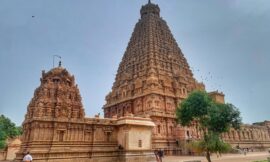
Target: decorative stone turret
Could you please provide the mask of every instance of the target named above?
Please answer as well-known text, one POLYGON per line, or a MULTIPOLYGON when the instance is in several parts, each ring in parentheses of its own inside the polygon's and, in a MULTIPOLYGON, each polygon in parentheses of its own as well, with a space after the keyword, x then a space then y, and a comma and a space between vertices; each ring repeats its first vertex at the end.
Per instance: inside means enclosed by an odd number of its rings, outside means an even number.
POLYGON ((85 114, 81 101, 81 98, 78 87, 75 83, 74 76, 70 75, 66 69, 59 66, 59 67, 54 68, 48 72, 42 71, 42 76, 40 80, 41 84, 35 91, 34 96, 28 106, 28 110, 26 116, 25 121, 35 118, 43 118, 50 119, 48 118, 67 119, 83 119, 85 114))
POLYGON ((208 94, 215 102, 224 104, 225 102, 224 96, 225 96, 222 92, 214 91, 213 92, 209 92, 208 94))

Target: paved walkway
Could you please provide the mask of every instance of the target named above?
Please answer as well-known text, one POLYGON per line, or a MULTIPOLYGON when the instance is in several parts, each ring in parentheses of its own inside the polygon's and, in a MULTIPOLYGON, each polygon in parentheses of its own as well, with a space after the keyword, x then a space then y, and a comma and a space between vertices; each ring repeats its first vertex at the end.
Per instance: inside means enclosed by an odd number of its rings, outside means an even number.
MULTIPOLYGON (((221 156, 223 157, 218 158, 214 153, 213 156, 211 158, 213 162, 253 162, 259 160, 267 160, 267 157, 270 157, 270 154, 267 152, 252 152, 248 153, 246 154, 248 155, 238 154, 225 154, 221 156)), ((163 159, 163 162, 181 162, 195 160, 201 160, 201 162, 207 162, 206 158, 201 156, 168 156, 163 159)))
MULTIPOLYGON (((218 158, 214 155, 211 157, 212 161, 213 162, 252 162, 260 160, 266 160, 270 155, 268 152, 253 152, 251 153, 246 154, 248 155, 238 154, 226 154, 221 156, 223 157, 218 158)), ((163 159, 163 162, 181 162, 195 160, 201 160, 201 162, 207 162, 206 158, 201 156, 168 156, 163 159)), ((1 161, 0 159, 0 162, 11 162, 9 161, 1 161)))

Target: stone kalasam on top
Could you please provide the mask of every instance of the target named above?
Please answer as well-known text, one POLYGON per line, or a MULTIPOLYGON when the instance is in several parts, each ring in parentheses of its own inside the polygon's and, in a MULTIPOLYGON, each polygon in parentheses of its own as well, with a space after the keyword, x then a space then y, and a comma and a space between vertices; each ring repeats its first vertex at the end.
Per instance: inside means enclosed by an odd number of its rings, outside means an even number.
MULTIPOLYGON (((105 117, 110 118, 114 116, 121 117, 128 113, 132 113, 136 116, 140 116, 149 115, 156 125, 153 130, 153 135, 152 140, 154 149, 161 148, 165 150, 167 154, 171 154, 175 153, 179 154, 188 152, 185 143, 189 141, 201 138, 202 134, 196 127, 196 123, 190 127, 181 127, 176 121, 175 109, 180 102, 187 97, 189 93, 195 90, 205 90, 204 84, 197 82, 192 73, 186 59, 173 36, 166 22, 160 16, 160 9, 158 5, 154 4, 150 2, 142 7, 140 11, 141 17, 135 27, 121 62, 119 66, 111 92, 106 97, 106 103, 103 108, 105 117)), ((246 148, 259 147, 260 143, 252 143, 255 139, 260 137, 259 141, 266 142, 265 146, 270 146, 270 139, 267 127, 260 128, 257 126, 251 126, 243 125, 243 129, 239 131, 232 130, 222 136, 234 146, 241 146, 246 148), (252 136, 247 134, 255 134, 252 136)), ((224 103, 224 94, 217 91, 208 93, 215 101, 224 103)))

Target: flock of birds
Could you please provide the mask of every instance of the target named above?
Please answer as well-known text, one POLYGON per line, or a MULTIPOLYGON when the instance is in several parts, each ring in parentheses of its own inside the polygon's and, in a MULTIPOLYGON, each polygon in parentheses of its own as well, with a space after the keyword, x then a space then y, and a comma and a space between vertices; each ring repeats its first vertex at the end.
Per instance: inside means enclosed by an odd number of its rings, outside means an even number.
MULTIPOLYGON (((219 84, 215 83, 212 82, 215 80, 221 80, 219 81, 223 80, 223 77, 219 76, 221 77, 213 77, 213 73, 212 75, 211 72, 207 72, 209 73, 205 73, 205 74, 200 76, 200 78, 203 83, 207 82, 210 83, 210 87, 212 90, 217 89, 221 90, 222 87, 220 83, 219 84)), ((200 71, 200 69, 194 69, 192 66, 191 68, 192 72, 196 74, 201 74, 204 72, 200 71)))
MULTIPOLYGON (((200 77, 202 82, 208 82, 213 79, 213 76, 209 71, 206 76, 202 76, 202 74, 200 77)), ((210 86, 211 89, 215 89, 218 88, 220 90, 222 88, 220 84, 215 84, 210 86)), ((200 73, 200 70, 198 69, 194 69, 192 66, 191 68, 191 69, 193 73, 197 72, 195 73, 200 73)), ((224 78, 222 77, 218 77, 215 79, 221 80, 224 78)), ((35 18, 34 14, 33 16, 32 14, 32 18, 35 18)))

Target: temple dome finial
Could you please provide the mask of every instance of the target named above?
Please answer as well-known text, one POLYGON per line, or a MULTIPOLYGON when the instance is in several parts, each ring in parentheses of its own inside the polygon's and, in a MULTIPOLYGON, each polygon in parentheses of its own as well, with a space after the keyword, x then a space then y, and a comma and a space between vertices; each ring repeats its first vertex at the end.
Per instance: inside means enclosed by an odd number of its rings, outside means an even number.
POLYGON ((147 4, 143 6, 142 7, 140 11, 141 15, 141 17, 145 17, 144 16, 149 14, 158 15, 159 17, 160 13, 160 9, 158 5, 156 4, 154 4, 150 1, 152 0, 148 0, 148 4, 147 4))

